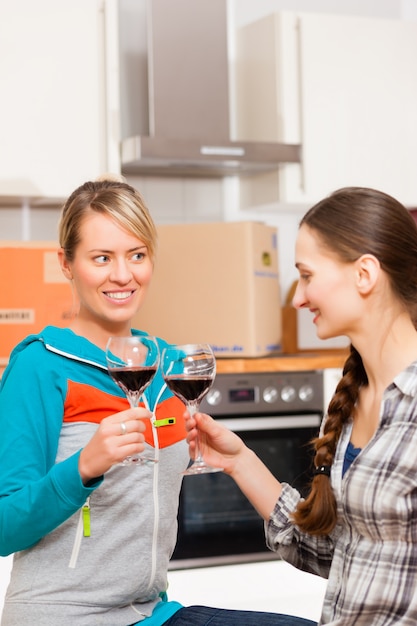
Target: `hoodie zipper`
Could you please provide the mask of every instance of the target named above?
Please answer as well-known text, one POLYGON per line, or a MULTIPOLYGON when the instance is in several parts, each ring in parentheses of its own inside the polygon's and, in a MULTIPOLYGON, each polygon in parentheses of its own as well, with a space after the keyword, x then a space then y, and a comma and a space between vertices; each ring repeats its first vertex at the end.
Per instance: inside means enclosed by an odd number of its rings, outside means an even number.
MULTIPOLYGON (((155 579, 157 567, 157 541, 159 526, 159 492, 158 488, 159 468, 159 463, 154 463, 153 482, 153 491, 154 513, 154 522, 151 557, 151 568, 149 580, 148 591, 152 588, 155 579)), ((159 401, 166 387, 165 383, 160 390, 153 407, 151 420, 155 453, 155 457, 158 461, 160 453, 157 429, 154 424, 155 420, 155 411, 159 401)), ((143 398, 146 408, 150 409, 145 393, 143 398)))

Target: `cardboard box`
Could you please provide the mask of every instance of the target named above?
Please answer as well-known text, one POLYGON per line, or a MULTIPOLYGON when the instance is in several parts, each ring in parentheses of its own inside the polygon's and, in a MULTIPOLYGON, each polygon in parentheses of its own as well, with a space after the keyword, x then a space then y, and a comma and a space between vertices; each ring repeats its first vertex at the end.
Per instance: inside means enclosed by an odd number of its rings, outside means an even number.
POLYGON ((217 357, 259 357, 279 352, 281 348, 281 311, 279 287, 276 228, 255 222, 211 223, 163 225, 158 227, 159 241, 157 258, 153 278, 146 301, 134 320, 134 326, 159 336, 173 343, 185 343, 206 342, 211 345, 217 357))
POLYGON ((45 325, 67 326, 73 313, 73 300, 70 283, 63 275, 57 257, 58 244, 54 242, 12 242, 2 241, 0 247, 0 362, 7 361, 13 347, 29 334, 39 332, 45 325))

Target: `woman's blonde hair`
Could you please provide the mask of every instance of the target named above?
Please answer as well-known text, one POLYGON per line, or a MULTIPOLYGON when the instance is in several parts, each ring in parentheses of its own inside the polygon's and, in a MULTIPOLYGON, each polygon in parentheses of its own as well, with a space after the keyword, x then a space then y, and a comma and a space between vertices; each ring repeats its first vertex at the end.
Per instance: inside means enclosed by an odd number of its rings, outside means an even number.
POLYGON ((73 261, 76 248, 80 240, 80 227, 85 217, 93 212, 99 213, 111 217, 123 228, 134 235, 147 245, 150 258, 155 261, 157 242, 157 235, 156 228, 145 202, 140 193, 122 179, 113 175, 105 175, 94 181, 86 182, 75 190, 69 197, 63 206, 58 228, 59 242, 68 261, 73 261))

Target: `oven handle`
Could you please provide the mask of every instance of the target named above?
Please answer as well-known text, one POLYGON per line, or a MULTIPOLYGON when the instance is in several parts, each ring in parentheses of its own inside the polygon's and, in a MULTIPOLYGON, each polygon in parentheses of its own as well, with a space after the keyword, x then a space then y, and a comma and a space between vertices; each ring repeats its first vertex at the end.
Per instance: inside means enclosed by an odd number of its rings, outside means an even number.
POLYGON ((268 417, 250 416, 243 418, 233 418, 227 419, 221 418, 215 420, 232 431, 238 432, 245 431, 274 430, 289 429, 289 428, 296 429, 316 427, 320 426, 322 418, 321 414, 310 414, 308 415, 272 416, 268 417))

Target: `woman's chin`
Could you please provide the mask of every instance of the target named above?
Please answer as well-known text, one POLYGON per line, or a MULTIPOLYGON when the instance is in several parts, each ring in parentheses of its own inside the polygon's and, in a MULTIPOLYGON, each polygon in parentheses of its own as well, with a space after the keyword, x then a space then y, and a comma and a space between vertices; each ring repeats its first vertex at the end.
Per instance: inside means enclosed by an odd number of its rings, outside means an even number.
POLYGON ((317 329, 316 334, 318 339, 325 341, 326 340, 335 339, 344 336, 342 333, 338 333, 326 332, 327 331, 317 329))
POLYGON ((337 335, 334 334, 329 332, 324 329, 321 329, 316 327, 316 334, 318 339, 322 340, 326 340, 331 339, 337 336, 337 335))

